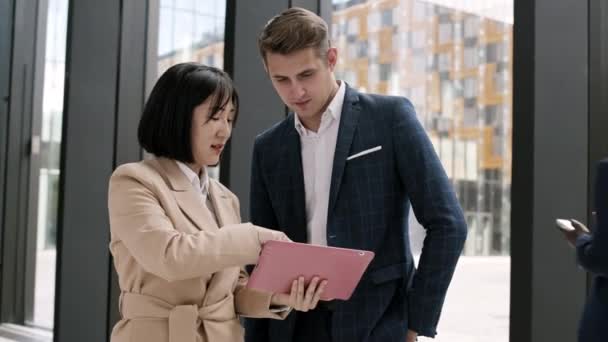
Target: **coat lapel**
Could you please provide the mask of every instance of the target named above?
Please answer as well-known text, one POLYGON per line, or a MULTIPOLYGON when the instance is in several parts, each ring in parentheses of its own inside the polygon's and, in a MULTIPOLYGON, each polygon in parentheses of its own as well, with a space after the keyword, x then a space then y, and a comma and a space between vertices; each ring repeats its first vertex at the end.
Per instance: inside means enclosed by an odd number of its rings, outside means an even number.
MULTIPOLYGON (((213 208, 220 229, 225 225, 241 223, 229 197, 219 184, 212 180, 209 181, 209 198, 213 208)), ((207 291, 203 304, 207 305, 221 301, 227 294, 227 289, 232 289, 236 279, 238 279, 240 271, 240 267, 230 267, 214 273, 207 286, 207 291)))
POLYGON ((287 189, 286 200, 282 205, 291 206, 287 208, 287 214, 290 219, 290 224, 286 227, 282 227, 284 231, 293 241, 298 242, 306 243, 308 239, 307 235, 306 220, 305 193, 303 174, 300 137, 295 128, 294 123, 294 114, 291 113, 288 121, 288 125, 284 144, 281 151, 281 161, 279 165, 285 165, 288 171, 288 179, 277 179, 276 181, 282 184, 279 188, 287 189))
POLYGON ((175 161, 164 158, 159 158, 158 161, 166 177, 167 182, 173 191, 179 207, 196 226, 199 229, 217 229, 213 223, 214 221, 207 211, 203 209, 202 197, 198 194, 182 171, 180 170, 175 161))
POLYGON ((347 85, 340 122, 334 157, 331 180, 330 191, 330 195, 328 209, 328 216, 332 212, 339 192, 346 162, 357 126, 359 118, 360 112, 358 93, 347 85))
POLYGON ((240 223, 233 207, 228 196, 220 187, 216 182, 210 180, 209 185, 209 197, 213 207, 218 224, 221 227, 225 225, 230 224, 240 223))

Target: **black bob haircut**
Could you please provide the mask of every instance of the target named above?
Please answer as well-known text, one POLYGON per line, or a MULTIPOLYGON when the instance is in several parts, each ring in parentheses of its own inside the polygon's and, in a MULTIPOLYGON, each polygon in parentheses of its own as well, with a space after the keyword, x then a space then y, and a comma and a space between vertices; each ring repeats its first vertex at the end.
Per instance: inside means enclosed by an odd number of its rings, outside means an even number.
POLYGON ((235 108, 234 122, 236 122, 238 111, 238 95, 228 74, 217 68, 196 63, 181 63, 171 67, 163 73, 155 85, 145 105, 138 129, 138 142, 147 152, 159 157, 164 157, 187 163, 193 163, 191 135, 193 112, 196 107, 211 97, 209 120, 231 100, 235 108))

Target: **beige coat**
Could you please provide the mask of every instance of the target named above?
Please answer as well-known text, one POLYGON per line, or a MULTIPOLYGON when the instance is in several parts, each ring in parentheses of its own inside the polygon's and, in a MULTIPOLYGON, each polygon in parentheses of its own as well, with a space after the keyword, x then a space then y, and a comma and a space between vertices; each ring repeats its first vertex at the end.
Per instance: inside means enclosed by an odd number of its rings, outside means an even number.
POLYGON ((269 311, 270 295, 246 289, 247 276, 242 267, 256 262, 260 251, 260 243, 257 227, 250 224, 240 224, 239 205, 236 196, 214 179, 209 182, 209 195, 217 220, 203 203, 199 195, 174 161, 160 158, 120 166, 111 177, 109 188, 109 211, 111 231, 110 247, 122 292, 120 300, 121 320, 114 326, 111 342, 143 341, 148 342, 242 342, 244 332, 237 315, 283 319, 287 313, 276 314, 269 311))

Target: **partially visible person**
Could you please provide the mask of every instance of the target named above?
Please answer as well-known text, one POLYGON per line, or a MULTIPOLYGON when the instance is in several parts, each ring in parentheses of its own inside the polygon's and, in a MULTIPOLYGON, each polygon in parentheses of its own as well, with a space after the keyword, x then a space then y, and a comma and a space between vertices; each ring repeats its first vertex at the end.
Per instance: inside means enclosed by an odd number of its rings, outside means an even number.
POLYGON ((271 19, 259 35, 258 46, 265 69, 277 94, 292 112, 283 120, 256 137, 252 160, 250 211, 252 223, 283 231, 294 241, 322 245, 370 250, 376 255, 349 301, 322 302, 315 310, 295 313, 284 321, 248 320, 246 338, 247 342, 382 342, 386 341, 413 342, 419 336, 435 337, 446 293, 467 236, 466 222, 452 186, 426 133, 418 120, 413 106, 406 98, 363 93, 335 78, 334 71, 338 61, 338 49, 331 44, 327 23, 316 14, 301 8, 290 8, 271 19), (408 223, 410 203, 418 220, 427 232, 417 271, 410 246, 408 223))
POLYGON ((576 248, 578 263, 587 271, 593 275, 593 282, 590 294, 587 299, 581 319, 578 334, 579 342, 603 342, 608 341, 608 158, 598 162, 597 182, 595 188, 595 226, 592 233, 581 223, 575 220, 571 220, 575 230, 568 232, 564 232, 567 241, 576 248))
POLYGON ((219 182, 208 177, 206 167, 218 164, 222 151, 230 136, 238 110, 238 96, 228 75, 219 69, 194 63, 183 63, 171 67, 160 77, 147 102, 139 124, 138 136, 141 146, 156 158, 140 162, 121 165, 112 175, 109 185, 109 211, 111 234, 110 248, 118 275, 121 292, 119 306, 122 319, 113 327, 111 342, 141 341, 152 342, 241 342, 245 337, 238 316, 284 319, 292 308, 305 311, 315 308, 325 285, 316 277, 305 290, 303 279, 295 280, 290 295, 256 292, 245 287, 248 278, 243 266, 257 262, 262 245, 269 240, 289 240, 283 233, 240 222, 238 198, 219 182))

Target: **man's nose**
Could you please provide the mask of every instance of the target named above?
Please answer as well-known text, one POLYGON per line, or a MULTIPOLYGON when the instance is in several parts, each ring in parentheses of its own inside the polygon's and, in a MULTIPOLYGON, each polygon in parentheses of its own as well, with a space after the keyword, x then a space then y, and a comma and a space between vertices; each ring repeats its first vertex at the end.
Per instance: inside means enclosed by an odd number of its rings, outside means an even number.
POLYGON ((304 96, 306 92, 303 86, 298 82, 294 82, 293 84, 292 91, 294 98, 299 99, 304 96))

